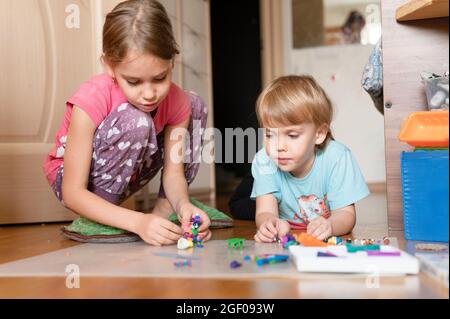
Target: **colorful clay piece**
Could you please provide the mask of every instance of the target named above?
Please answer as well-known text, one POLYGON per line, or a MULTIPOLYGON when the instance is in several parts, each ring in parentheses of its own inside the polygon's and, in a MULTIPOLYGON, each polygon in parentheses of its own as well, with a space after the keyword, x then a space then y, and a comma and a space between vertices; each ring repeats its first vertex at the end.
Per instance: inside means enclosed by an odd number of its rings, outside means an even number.
POLYGON ((340 245, 342 243, 342 239, 341 238, 336 236, 333 236, 329 238, 328 237, 327 244, 336 245, 340 245))
POLYGON ((283 248, 287 249, 288 247, 292 245, 296 245, 298 244, 297 241, 294 236, 289 233, 288 234, 284 236, 281 240, 281 244, 283 245, 283 248))
POLYGON ((230 268, 234 269, 237 268, 241 267, 242 265, 242 264, 235 260, 233 260, 230 264, 230 268))
POLYGON ((380 245, 356 245, 346 244, 347 250, 350 253, 354 253, 360 251, 370 251, 368 250, 379 251, 380 249, 380 245))
POLYGON ((256 259, 256 264, 259 266, 261 266, 265 264, 273 264, 282 262, 286 262, 289 257, 289 255, 278 255, 274 254, 276 255, 263 255, 264 257, 256 259))
POLYGON ((318 252, 317 255, 317 257, 337 257, 336 255, 329 252, 318 252))
POLYGON ((192 267, 192 261, 190 260, 186 260, 182 261, 178 261, 174 262, 174 266, 178 267, 176 268, 185 267, 192 267))
POLYGON ((373 239, 348 239, 347 238, 346 243, 352 245, 359 246, 378 245, 389 245, 390 243, 389 237, 385 236, 381 239, 377 239, 379 240, 373 239))
POLYGON ((196 214, 191 217, 191 220, 189 224, 183 226, 184 234, 183 232, 183 237, 178 240, 177 247, 179 249, 185 249, 193 247, 197 247, 201 248, 203 247, 202 243, 202 239, 200 237, 198 233, 198 229, 200 225, 201 221, 201 216, 198 214, 196 214))
POLYGON ((183 237, 179 239, 177 243, 177 248, 180 249, 185 249, 193 247, 194 245, 192 241, 187 239, 183 237))

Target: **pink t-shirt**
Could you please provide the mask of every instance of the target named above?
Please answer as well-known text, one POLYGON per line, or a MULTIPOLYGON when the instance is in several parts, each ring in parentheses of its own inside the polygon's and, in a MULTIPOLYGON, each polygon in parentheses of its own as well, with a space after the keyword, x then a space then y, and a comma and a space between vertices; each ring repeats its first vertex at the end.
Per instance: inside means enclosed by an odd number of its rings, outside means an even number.
MULTIPOLYGON (((63 162, 68 129, 69 128, 73 105, 75 105, 87 113, 97 127, 101 124, 106 117, 116 108, 127 101, 120 88, 107 74, 101 74, 93 77, 88 81, 82 84, 76 93, 67 101, 65 115, 60 127, 56 134, 55 142, 55 146, 45 159, 44 168, 44 172, 51 186, 54 183, 58 169, 63 162)), ((172 82, 168 96, 161 102, 153 119, 157 134, 161 133, 166 125, 177 125, 184 121, 190 116, 191 110, 189 96, 181 89, 172 82)))

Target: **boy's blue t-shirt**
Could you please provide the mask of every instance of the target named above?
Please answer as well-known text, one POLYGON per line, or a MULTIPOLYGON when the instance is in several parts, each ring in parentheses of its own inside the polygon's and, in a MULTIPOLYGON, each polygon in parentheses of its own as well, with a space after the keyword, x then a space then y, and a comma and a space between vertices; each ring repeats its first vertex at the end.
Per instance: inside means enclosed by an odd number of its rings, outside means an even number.
POLYGON ((259 196, 273 194, 278 202, 280 218, 299 223, 307 223, 318 216, 329 217, 330 212, 350 205, 369 195, 369 191, 358 165, 350 150, 344 145, 332 140, 327 145, 325 149, 317 151, 313 167, 305 178, 297 178, 288 172, 281 171, 269 157, 264 148, 257 153, 252 164, 252 173, 254 181, 251 197, 253 199, 259 196))

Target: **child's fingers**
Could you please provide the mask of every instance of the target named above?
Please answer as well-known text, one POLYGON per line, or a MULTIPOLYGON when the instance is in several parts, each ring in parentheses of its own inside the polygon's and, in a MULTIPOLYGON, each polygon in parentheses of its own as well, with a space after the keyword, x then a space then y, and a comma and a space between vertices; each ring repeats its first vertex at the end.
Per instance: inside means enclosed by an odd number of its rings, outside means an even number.
POLYGON ((264 228, 262 227, 258 230, 257 234, 262 241, 265 242, 273 242, 274 236, 264 228))
POLYGON ((266 225, 261 226, 259 230, 264 236, 268 238, 269 238, 272 242, 275 237, 276 239, 277 232, 273 225, 268 224, 264 224, 266 225), (269 225, 270 227, 271 225, 274 230, 274 232, 273 232, 269 229, 269 225))
POLYGON ((157 242, 158 241, 153 240, 155 239, 145 238, 146 239, 142 238, 145 242, 153 246, 158 246, 158 247, 162 245, 157 242))
POLYGON ((159 235, 170 240, 174 242, 178 241, 178 240, 181 236, 181 234, 175 233, 170 230, 163 228, 158 232, 158 236, 159 235))
POLYGON ((189 214, 186 214, 182 215, 182 217, 181 224, 184 225, 188 225, 191 221, 191 215, 189 214))
POLYGON ((184 234, 183 233, 183 231, 181 227, 169 221, 164 219, 161 223, 161 226, 173 233, 180 235, 184 234))
POLYGON ((290 226, 288 222, 283 220, 278 219, 276 223, 277 235, 280 238, 288 234, 290 230, 290 226))
POLYGON ((212 236, 212 232, 208 230, 208 231, 201 233, 199 233, 199 236, 203 242, 206 241, 210 240, 212 236))
POLYGON ((161 245, 169 245, 173 244, 178 240, 171 240, 171 239, 159 234, 154 234, 154 240, 160 244, 161 245))
POLYGON ((275 237, 278 236, 278 228, 272 223, 267 223, 266 226, 267 230, 271 233, 269 234, 273 236, 271 237, 275 237))
POLYGON ((316 220, 314 220, 310 222, 307 226, 307 233, 311 235, 314 233, 321 224, 316 220))
POLYGON ((314 230, 311 234, 314 237, 320 240, 324 240, 321 238, 325 236, 322 235, 326 232, 327 227, 326 224, 322 224, 314 230))
POLYGON ((201 211, 200 210, 201 214, 201 223, 199 228, 199 232, 202 232, 206 230, 210 227, 211 223, 211 222, 208 216, 205 212, 201 211))
POLYGON ((255 241, 260 243, 271 242, 273 242, 267 238, 260 233, 260 231, 259 231, 255 234, 254 238, 255 236, 255 241))

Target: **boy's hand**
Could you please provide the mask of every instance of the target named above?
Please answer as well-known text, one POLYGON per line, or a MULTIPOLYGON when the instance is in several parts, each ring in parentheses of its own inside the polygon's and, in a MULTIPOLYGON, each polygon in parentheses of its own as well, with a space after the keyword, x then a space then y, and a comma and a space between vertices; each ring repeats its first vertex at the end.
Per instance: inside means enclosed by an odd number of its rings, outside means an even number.
POLYGON ((185 202, 179 206, 177 213, 178 220, 179 220, 182 226, 187 226, 191 221, 191 217, 196 214, 200 214, 200 225, 198 229, 198 234, 199 238, 204 242, 210 239, 212 235, 209 229, 211 222, 209 216, 202 210, 195 206, 189 202, 185 202))
POLYGON ((156 215, 150 214, 142 214, 137 226, 137 234, 146 242, 151 245, 158 246, 176 244, 178 240, 182 235, 182 228, 162 217, 156 215))
POLYGON ((275 217, 268 219, 262 224, 254 237, 255 241, 261 243, 272 243, 278 237, 280 238, 286 235, 290 230, 290 226, 288 222, 275 217))
POLYGON ((307 233, 312 236, 318 239, 319 240, 324 240, 332 236, 333 231, 331 221, 328 220, 323 217, 317 217, 310 222, 307 227, 307 233))

